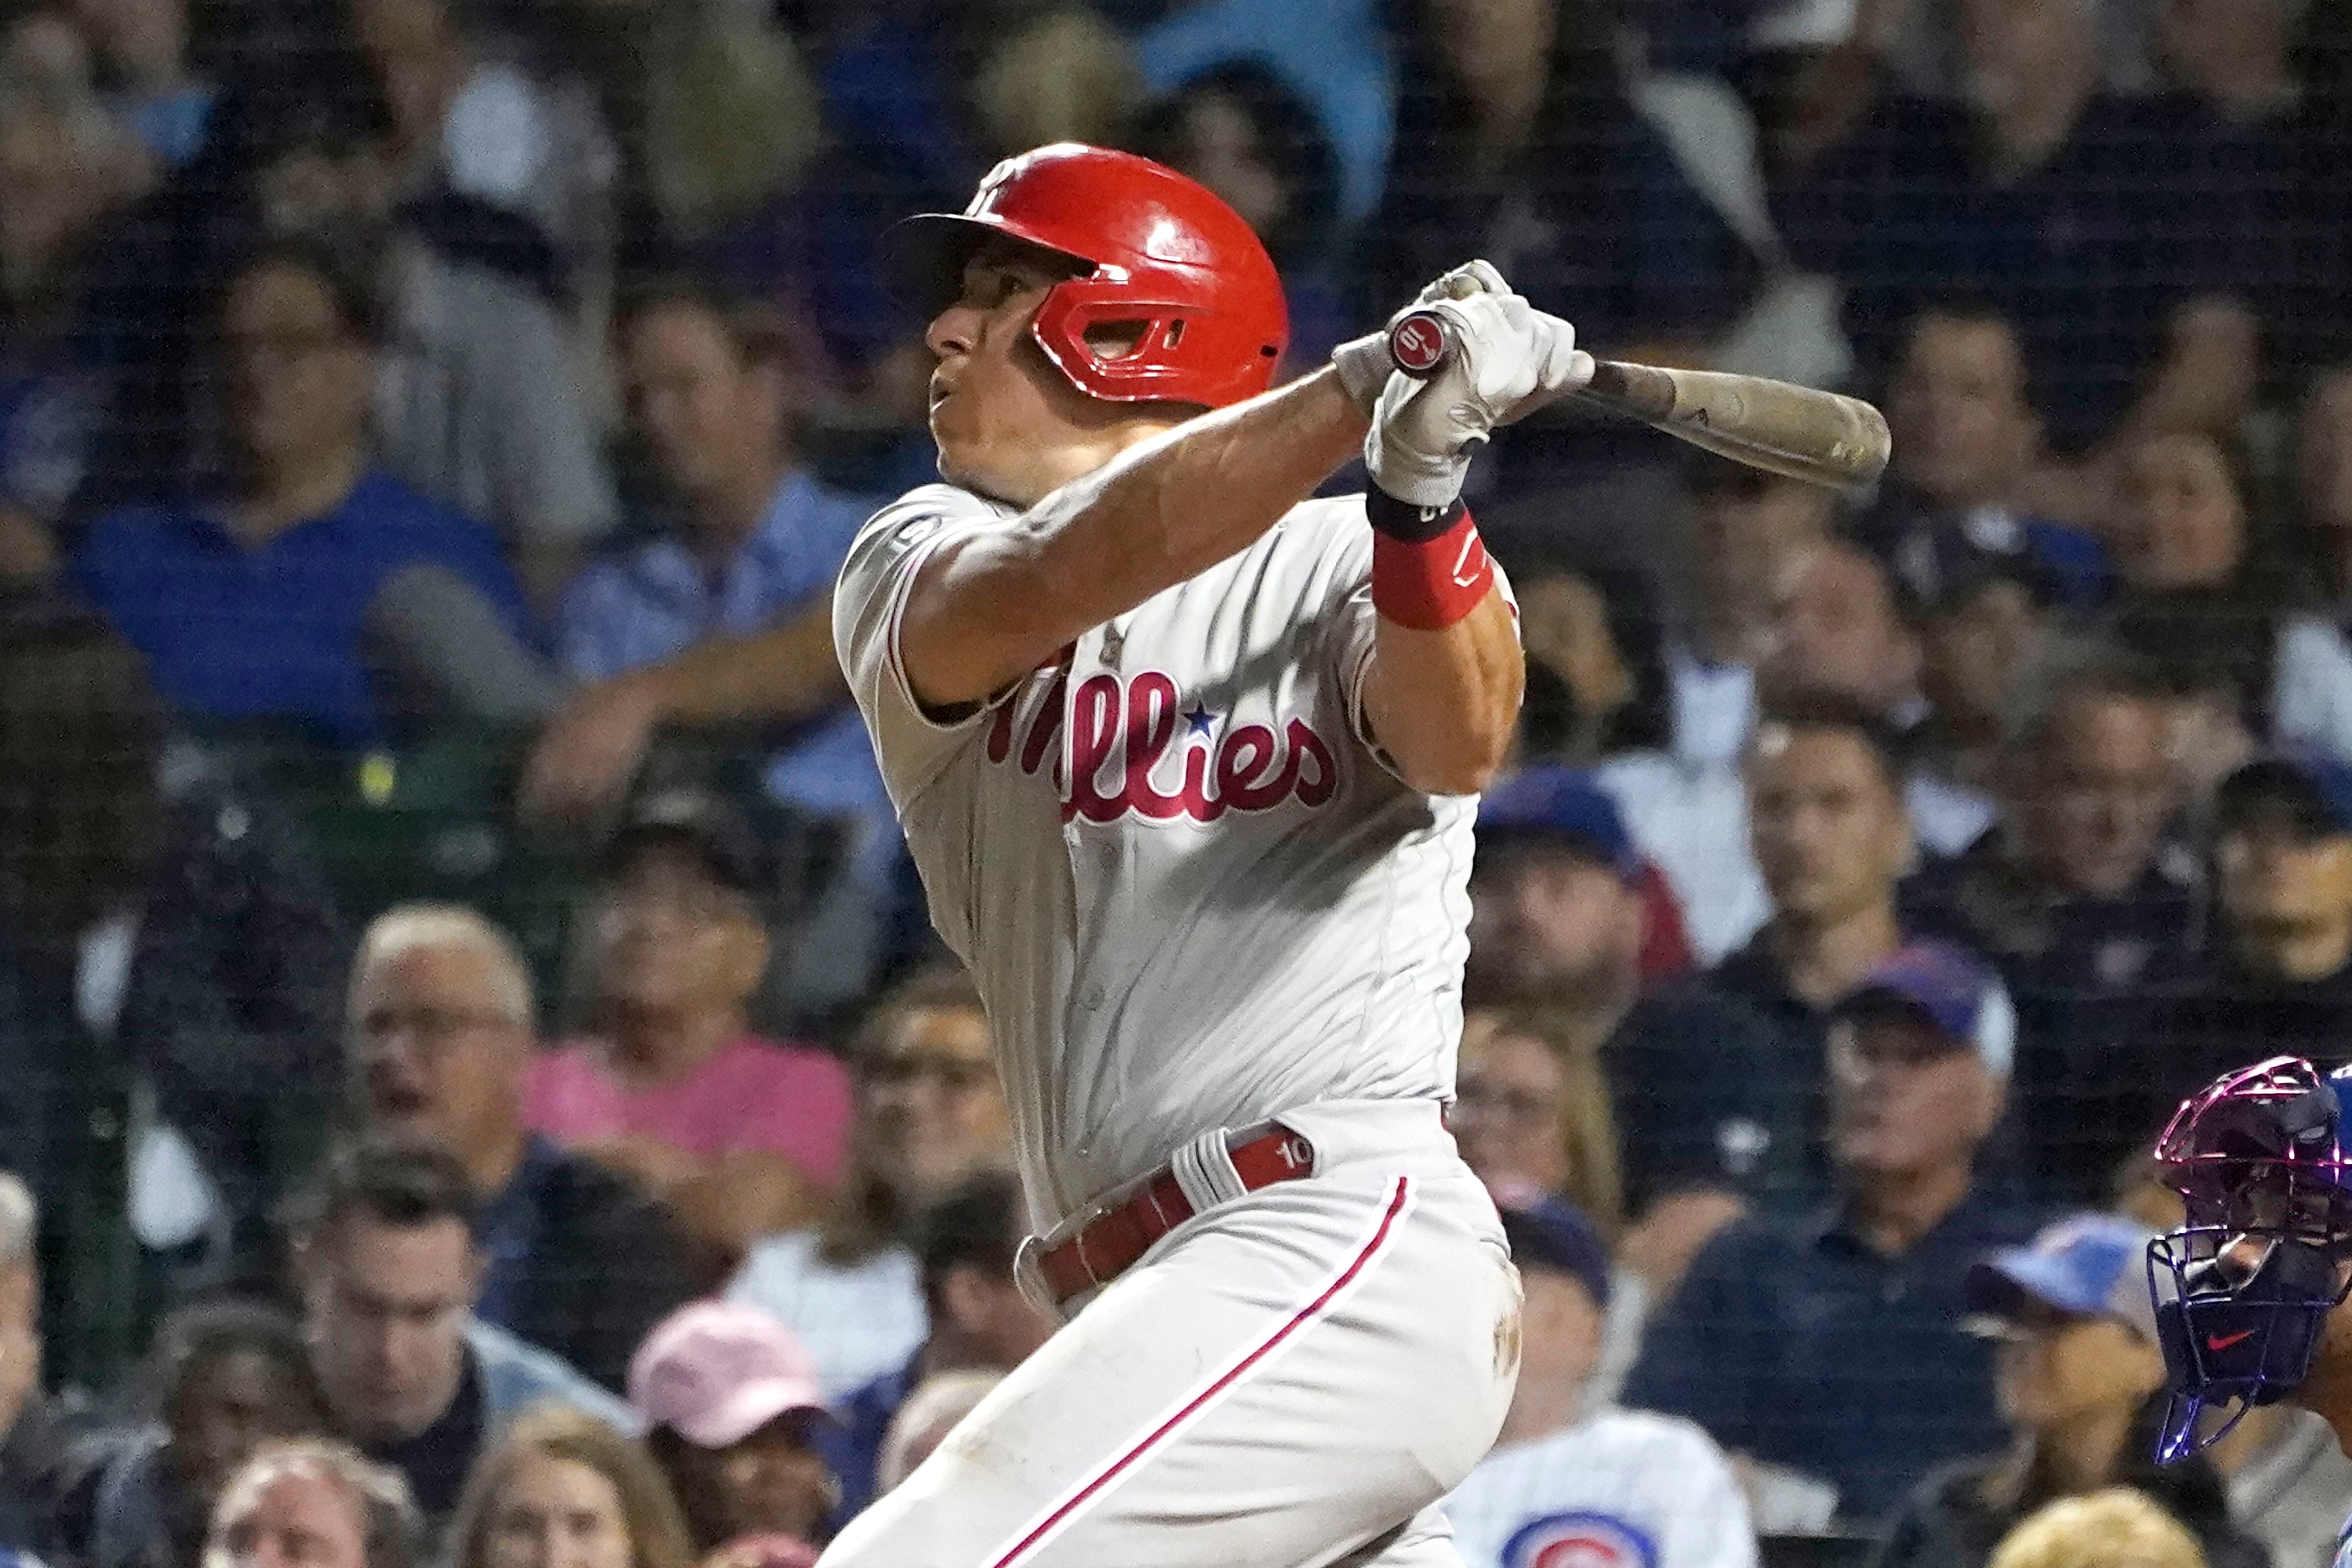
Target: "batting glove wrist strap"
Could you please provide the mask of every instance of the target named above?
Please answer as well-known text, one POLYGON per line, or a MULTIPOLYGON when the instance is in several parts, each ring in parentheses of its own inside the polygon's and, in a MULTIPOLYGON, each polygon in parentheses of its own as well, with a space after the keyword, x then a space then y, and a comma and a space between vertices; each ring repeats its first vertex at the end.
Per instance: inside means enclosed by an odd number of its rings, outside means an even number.
POLYGON ((1390 494, 1376 486, 1366 495, 1366 514, 1370 526, 1383 537, 1409 545, 1425 544, 1451 531, 1467 510, 1458 497, 1444 504, 1432 506, 1419 505, 1390 494))

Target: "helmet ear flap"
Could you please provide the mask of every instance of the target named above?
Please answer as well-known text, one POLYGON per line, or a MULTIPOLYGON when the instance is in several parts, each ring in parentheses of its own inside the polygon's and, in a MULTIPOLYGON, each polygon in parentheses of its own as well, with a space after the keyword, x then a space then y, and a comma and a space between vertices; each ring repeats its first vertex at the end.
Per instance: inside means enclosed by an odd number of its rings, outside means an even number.
POLYGON ((1199 378, 1183 346, 1200 311, 1195 307, 1152 298, 1118 279, 1089 277, 1069 279, 1052 288, 1031 319, 1031 334, 1048 357, 1078 389, 1098 399, 1121 402, 1198 402, 1198 391, 1188 384, 1199 378), (1114 356, 1100 354, 1087 335, 1112 325, 1140 325, 1136 340, 1114 356))

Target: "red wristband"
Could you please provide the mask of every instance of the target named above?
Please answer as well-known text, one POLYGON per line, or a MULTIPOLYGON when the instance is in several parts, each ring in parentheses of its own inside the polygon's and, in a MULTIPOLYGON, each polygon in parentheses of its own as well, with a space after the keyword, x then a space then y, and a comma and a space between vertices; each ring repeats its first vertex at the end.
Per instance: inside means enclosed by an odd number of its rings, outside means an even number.
POLYGON ((1423 631, 1441 631, 1467 616, 1485 598, 1495 582, 1493 565, 1471 518, 1465 510, 1454 526, 1434 539, 1420 543, 1402 542, 1385 532, 1375 532, 1370 582, 1372 603, 1379 615, 1403 626, 1423 631))

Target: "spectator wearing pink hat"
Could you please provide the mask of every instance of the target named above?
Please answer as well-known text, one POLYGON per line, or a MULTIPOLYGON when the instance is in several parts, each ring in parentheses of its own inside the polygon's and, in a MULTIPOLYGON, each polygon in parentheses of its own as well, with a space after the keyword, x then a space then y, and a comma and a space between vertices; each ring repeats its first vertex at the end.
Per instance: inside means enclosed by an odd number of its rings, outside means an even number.
POLYGON ((727 1563, 789 1561, 791 1545, 821 1540, 840 1499, 839 1484, 816 1444, 827 1422, 811 1358, 787 1325, 754 1307, 709 1300, 684 1307, 655 1329, 632 1360, 628 1380, 629 1399, 647 1426, 647 1447, 669 1479, 698 1553, 727 1563))

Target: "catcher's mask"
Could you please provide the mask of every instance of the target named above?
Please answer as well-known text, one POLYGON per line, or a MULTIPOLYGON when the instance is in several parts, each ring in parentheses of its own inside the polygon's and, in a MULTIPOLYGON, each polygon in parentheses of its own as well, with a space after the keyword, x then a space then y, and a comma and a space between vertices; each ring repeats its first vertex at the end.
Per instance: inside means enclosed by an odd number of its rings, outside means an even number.
POLYGON ((2352 1161, 2345 1151, 2347 1071, 2325 1077, 2306 1059, 2280 1058, 2225 1075, 2181 1106, 2157 1143, 2159 1177, 2185 1200, 2185 1223, 2148 1246, 2149 1285, 2171 1393, 2158 1440, 2158 1459, 2173 1463, 2220 1438, 2252 1407, 2281 1400, 2306 1378, 2326 1318, 2352 1285, 2352 1161))

